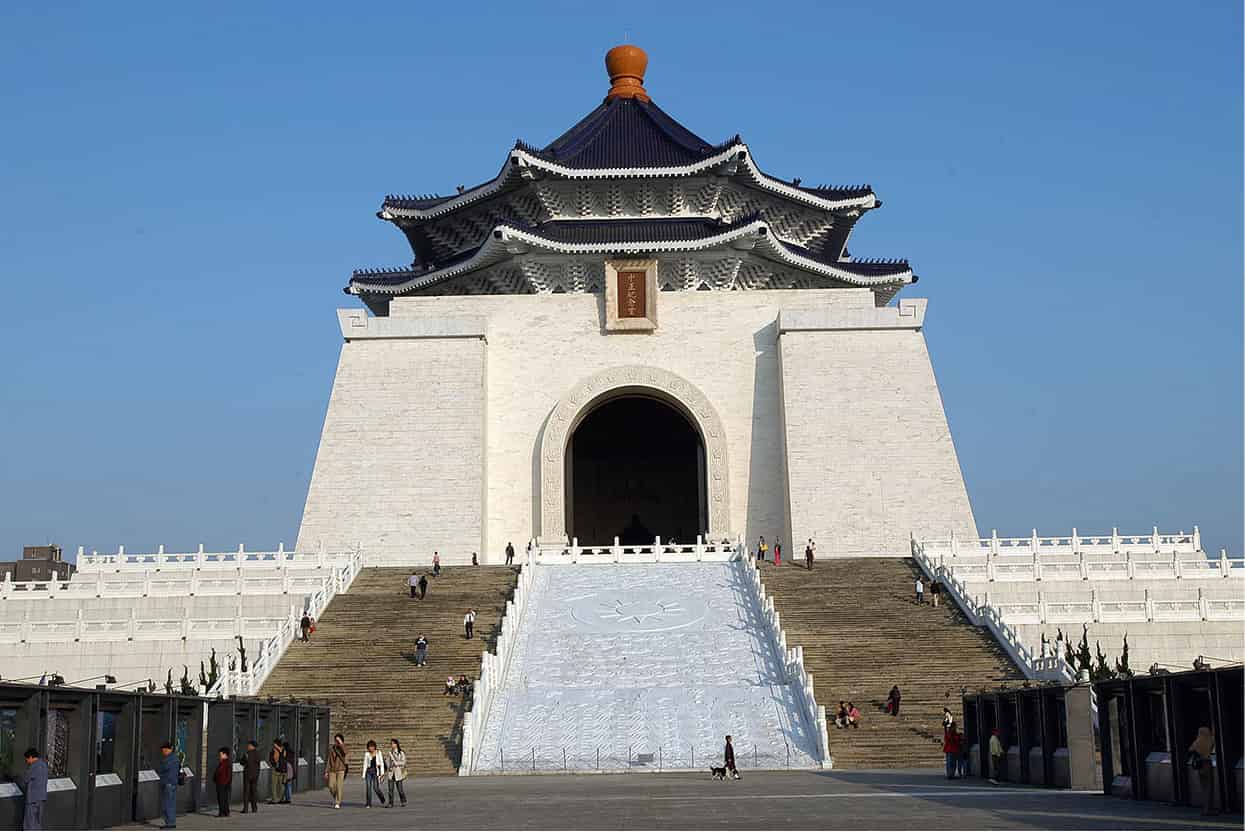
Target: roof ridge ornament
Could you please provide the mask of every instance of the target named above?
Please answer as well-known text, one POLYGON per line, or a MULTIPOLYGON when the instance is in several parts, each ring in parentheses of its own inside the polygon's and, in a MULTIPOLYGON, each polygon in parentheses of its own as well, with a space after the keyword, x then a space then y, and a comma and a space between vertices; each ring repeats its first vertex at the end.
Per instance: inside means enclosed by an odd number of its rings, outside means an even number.
POLYGON ((648 104, 652 101, 643 85, 644 76, 647 68, 648 58, 643 49, 628 43, 610 48, 605 57, 605 62, 611 83, 611 87, 606 96, 606 100, 618 98, 633 98, 648 104))

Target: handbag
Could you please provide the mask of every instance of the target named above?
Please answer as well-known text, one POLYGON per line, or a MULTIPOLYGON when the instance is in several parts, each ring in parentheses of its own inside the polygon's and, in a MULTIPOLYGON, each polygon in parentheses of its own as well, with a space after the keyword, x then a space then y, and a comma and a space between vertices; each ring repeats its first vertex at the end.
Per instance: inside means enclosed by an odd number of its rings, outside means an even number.
POLYGON ((1191 750, 1188 755, 1186 762, 1187 766, 1191 769, 1197 771, 1203 768, 1206 762, 1206 760, 1195 750, 1191 750))

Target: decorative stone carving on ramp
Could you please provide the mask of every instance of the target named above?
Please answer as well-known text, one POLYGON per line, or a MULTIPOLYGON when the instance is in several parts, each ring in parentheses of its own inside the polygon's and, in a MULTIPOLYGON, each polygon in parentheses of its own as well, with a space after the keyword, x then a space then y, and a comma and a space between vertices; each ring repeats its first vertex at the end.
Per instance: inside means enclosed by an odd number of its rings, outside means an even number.
POLYGON ((705 450, 709 535, 713 540, 729 534, 729 473, 725 432, 719 416, 707 397, 694 385, 676 374, 657 367, 632 365, 612 368, 597 373, 580 382, 553 408, 542 434, 540 456, 540 537, 541 541, 562 542, 566 535, 565 498, 565 455, 569 439, 580 422, 600 401, 627 390, 652 393, 678 409, 693 422, 701 437, 705 450))

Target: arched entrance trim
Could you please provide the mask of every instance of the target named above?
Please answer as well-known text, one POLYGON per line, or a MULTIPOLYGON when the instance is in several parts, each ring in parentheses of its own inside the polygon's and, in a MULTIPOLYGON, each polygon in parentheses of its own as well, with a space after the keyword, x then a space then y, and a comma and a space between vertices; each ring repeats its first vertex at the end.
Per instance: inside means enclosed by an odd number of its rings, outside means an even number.
POLYGON ((570 439, 579 423, 603 400, 630 392, 654 396, 673 405, 692 421, 699 432, 705 449, 709 537, 716 539, 729 535, 729 474, 725 432, 719 417, 709 400, 697 387, 674 373, 659 368, 642 366, 622 366, 598 372, 577 384, 552 410, 542 434, 540 455, 541 485, 539 536, 541 541, 560 544, 566 536, 565 495, 566 454, 570 439))

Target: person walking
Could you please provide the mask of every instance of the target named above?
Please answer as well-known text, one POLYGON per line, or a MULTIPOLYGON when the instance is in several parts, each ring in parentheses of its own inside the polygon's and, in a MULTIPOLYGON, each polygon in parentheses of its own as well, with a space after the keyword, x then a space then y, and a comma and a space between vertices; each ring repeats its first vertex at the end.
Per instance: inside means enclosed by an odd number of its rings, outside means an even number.
POLYGON ((775 542, 773 551, 774 555, 774 566, 781 566, 781 553, 782 549, 780 541, 776 540, 775 542))
POLYGON ((957 779, 957 768, 961 753, 960 742, 960 737, 953 725, 945 727, 944 734, 943 748, 945 759, 946 775, 947 779, 957 779))
POLYGON ((474 622, 476 617, 476 613, 474 609, 469 609, 464 616, 464 622, 465 637, 469 640, 473 638, 474 622))
POLYGON ((478 553, 473 551, 471 558, 471 565, 474 567, 478 566, 478 553))
POLYGON ((1002 771, 1005 751, 1001 739, 1001 729, 995 728, 992 732, 989 742, 988 748, 990 760, 989 782, 996 785, 999 784, 999 777, 1002 771))
POLYGON ((301 639, 304 643, 309 642, 309 638, 312 627, 312 621, 308 612, 309 611, 305 611, 300 621, 301 639))
POLYGON ((768 547, 763 536, 760 535, 757 550, 757 560, 758 564, 765 562, 768 552, 768 547))
POLYGON ((815 545, 813 539, 809 538, 806 546, 805 555, 806 567, 808 571, 812 570, 813 566, 815 549, 815 545))
POLYGON ((366 749, 363 759, 363 776, 365 788, 365 808, 371 808, 373 791, 382 806, 386 803, 384 795, 381 790, 380 781, 385 773, 384 757, 377 749, 375 741, 369 740, 366 745, 366 749))
POLYGON ((415 662, 418 667, 426 666, 426 662, 428 645, 428 641, 422 633, 418 638, 416 642, 415 662))
POLYGON ((1215 750, 1215 738, 1213 730, 1207 726, 1200 726, 1195 739, 1188 749, 1188 765, 1195 770, 1202 798, 1202 816, 1218 814, 1215 810, 1215 770, 1212 764, 1211 757, 1215 750))
POLYGON ((343 786, 348 773, 348 754, 344 741, 344 736, 339 733, 334 736, 334 740, 328 754, 326 777, 326 784, 333 800, 335 809, 340 809, 343 795, 343 786))
POLYGON ((388 807, 394 807, 395 788, 402 807, 407 805, 407 800, 404 789, 404 781, 406 777, 406 757, 397 738, 392 738, 386 761, 388 780, 388 807))
POLYGON ((439 552, 434 551, 433 564, 433 571, 432 573, 434 577, 439 577, 441 570, 441 566, 439 552))
POLYGON ((268 758, 268 762, 270 770, 270 794, 267 803, 271 805, 280 803, 284 797, 284 789, 285 769, 282 746, 280 740, 274 740, 268 758))
POLYGON ((283 749, 284 771, 285 777, 282 804, 291 804, 293 789, 297 779, 297 755, 289 746, 288 742, 283 742, 283 749))
POLYGON ((162 758, 158 765, 157 772, 160 784, 161 808, 165 829, 176 828, 176 804, 177 790, 181 773, 180 759, 173 752, 172 743, 166 742, 161 745, 160 751, 162 758))
POLYGON ((508 567, 513 564, 515 552, 512 542, 508 542, 505 551, 505 562, 508 567))
POLYGON ((420 574, 418 581, 419 597, 422 601, 425 598, 428 585, 427 576, 420 574))
POLYGON ((941 581, 936 578, 931 581, 930 590, 932 605, 938 608, 942 587, 941 581))
POLYGON ((737 769, 731 735, 725 735, 724 763, 724 767, 733 779, 737 780, 741 779, 737 769))
POLYGON ((419 585, 419 576, 417 573, 413 572, 407 580, 411 599, 416 599, 419 585))
POLYGON ((918 575, 915 581, 916 604, 923 605, 924 597, 924 585, 920 576, 918 575))
POLYGON ((218 762, 213 777, 218 807, 218 817, 228 817, 230 813, 230 796, 233 771, 230 756, 230 749, 226 747, 221 747, 218 752, 218 762))
POLYGON ((19 785, 24 794, 24 804, 22 826, 22 830, 42 830, 44 811, 47 798, 48 774, 48 767, 36 748, 30 746, 23 755, 27 766, 25 773, 21 775, 19 785))
POLYGON ((260 760, 256 742, 253 738, 247 742, 243 770, 242 814, 248 813, 248 805, 250 813, 257 813, 257 795, 260 770, 260 760))
POLYGON ((944 706, 943 711, 942 724, 945 731, 953 727, 954 727, 955 721, 951 712, 948 708, 944 706))

